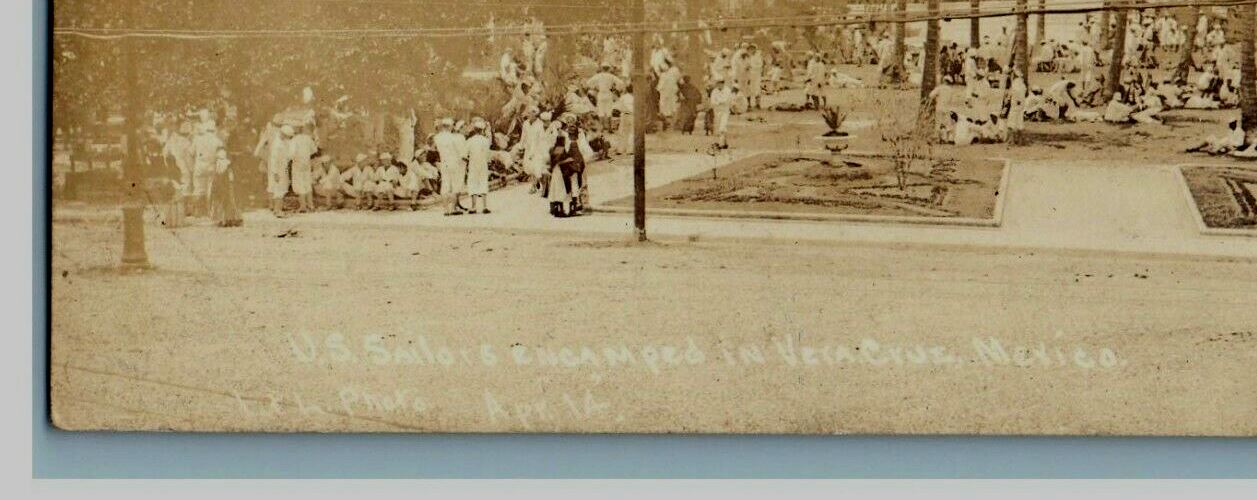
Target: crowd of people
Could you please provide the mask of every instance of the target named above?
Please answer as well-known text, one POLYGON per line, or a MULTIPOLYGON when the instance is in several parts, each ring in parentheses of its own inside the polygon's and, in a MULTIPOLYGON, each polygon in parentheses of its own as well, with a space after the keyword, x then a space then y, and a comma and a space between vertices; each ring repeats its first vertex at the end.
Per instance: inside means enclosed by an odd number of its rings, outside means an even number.
POLYGON ((193 215, 206 215, 218 225, 225 227, 235 227, 243 223, 234 188, 235 172, 225 141, 230 135, 236 119, 235 110, 226 100, 230 94, 226 94, 217 101, 217 109, 228 126, 220 128, 214 112, 209 107, 155 115, 152 131, 162 145, 160 156, 177 171, 178 181, 171 180, 173 194, 179 201, 180 211, 193 215))
MULTIPOLYGON (((984 36, 979 47, 963 48, 951 42, 940 49, 940 75, 943 85, 935 92, 937 139, 944 143, 963 144, 1016 140, 1027 121, 1103 122, 1121 124, 1139 123, 1160 124, 1159 114, 1176 109, 1213 110, 1235 108, 1239 103, 1240 68, 1236 46, 1227 43, 1225 19, 1209 16, 1199 16, 1195 40, 1186 41, 1187 29, 1165 11, 1151 9, 1132 12, 1127 31, 1122 76, 1111 96, 1105 96, 1107 72, 1100 70, 1112 60, 1112 49, 1107 49, 1099 15, 1090 15, 1078 25, 1077 35, 1063 43, 1051 38, 1039 41, 1029 60, 1032 71, 1051 74, 1055 80, 1044 86, 1031 84, 1013 65, 1012 43, 1006 31, 994 38, 984 36), (1194 51, 1187 73, 1177 69, 1183 47, 1190 42, 1194 51), (947 98, 945 92, 959 93, 959 97, 947 98)), ((1230 154, 1247 155, 1256 141, 1245 139, 1242 148, 1205 148, 1227 150, 1230 154)))
MULTIPOLYGON (((830 50, 795 50, 800 44, 771 38, 762 30, 721 47, 708 39, 696 50, 690 42, 680 48, 686 69, 673 50, 679 39, 656 35, 647 56, 646 88, 634 89, 632 52, 625 40, 611 35, 600 39, 601 52, 560 80, 546 70, 549 46, 544 27, 537 22, 500 56, 496 73, 506 103, 491 116, 446 116, 434 120, 430 133, 419 139, 417 113, 396 118, 404 138, 391 149, 350 145, 336 138, 346 122, 369 114, 362 109, 349 110, 347 95, 321 107, 310 88, 304 89, 299 103, 276 114, 261 130, 253 153, 262 161, 271 211, 286 216, 294 199, 296 213, 332 209, 386 210, 413 209, 436 201, 451 215, 490 213, 490 188, 512 182, 525 183, 546 202, 555 217, 579 216, 588 206, 587 164, 631 151, 637 99, 643 99, 647 132, 705 133, 716 138, 715 148, 727 148, 730 117, 766 108, 764 97, 788 88, 801 88, 802 103, 777 103, 776 110, 827 109, 834 90, 881 84, 889 76, 919 81, 922 55, 909 47, 902 63, 894 63, 892 31, 860 25, 818 28, 811 34, 828 44, 830 50), (843 74, 839 66, 877 64, 878 83, 843 74)), ((944 43, 939 52, 940 85, 931 96, 938 142, 960 145, 1016 141, 1028 121, 1159 123, 1158 115, 1172 109, 1223 109, 1238 105, 1240 76, 1238 51, 1226 41, 1225 19, 1201 15, 1194 40, 1186 40, 1187 29, 1166 12, 1152 9, 1132 14, 1126 35, 1126 65, 1115 93, 1105 96, 1106 65, 1112 58, 1098 15, 1088 15, 1070 41, 1039 40, 1031 55, 1031 70, 1055 80, 1043 86, 1033 84, 1013 65, 1012 38, 1007 29, 982 37, 976 47, 944 43), (1178 53, 1188 44, 1195 50, 1189 73, 1174 71, 1178 53)), ((235 169, 223 143, 236 118, 230 105, 216 104, 171 114, 161 121, 162 154, 179 169, 178 189, 191 213, 208 213, 221 225, 239 225, 239 213, 230 188, 235 169)), ((1192 151, 1257 158, 1257 141, 1249 139, 1237 120, 1227 133, 1204 141, 1192 151)))

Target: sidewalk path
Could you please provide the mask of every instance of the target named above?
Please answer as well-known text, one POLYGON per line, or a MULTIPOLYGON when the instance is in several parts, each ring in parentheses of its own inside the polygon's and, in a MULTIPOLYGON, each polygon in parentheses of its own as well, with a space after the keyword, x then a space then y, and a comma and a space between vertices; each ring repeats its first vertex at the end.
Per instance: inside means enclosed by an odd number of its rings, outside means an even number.
MULTIPOLYGON (((913 225, 892 223, 792 221, 688 217, 654 215, 648 217, 648 233, 661 238, 710 238, 859 243, 945 245, 1027 249, 1033 248, 1218 257, 1257 258, 1257 239, 1232 236, 1208 236, 1200 234, 1172 166, 1115 166, 1108 162, 1062 161, 1014 161, 1011 166, 1002 228, 913 225)), ((529 231, 556 231, 627 236, 633 234, 632 214, 601 214, 569 219, 554 219, 547 214, 547 202, 520 185, 493 193, 489 202, 494 214, 445 217, 436 209, 418 212, 369 212, 341 211, 295 216, 286 220, 293 225, 308 223, 388 225, 415 227, 484 228, 529 231)), ((647 186, 652 188, 708 171, 715 166, 749 156, 753 152, 735 152, 718 158, 696 153, 651 154, 647 167, 647 186)), ((632 192, 631 160, 622 156, 603 168, 608 172, 591 177, 591 196, 595 204, 629 196, 632 192)), ((248 213, 247 221, 275 221, 265 212, 248 213)))

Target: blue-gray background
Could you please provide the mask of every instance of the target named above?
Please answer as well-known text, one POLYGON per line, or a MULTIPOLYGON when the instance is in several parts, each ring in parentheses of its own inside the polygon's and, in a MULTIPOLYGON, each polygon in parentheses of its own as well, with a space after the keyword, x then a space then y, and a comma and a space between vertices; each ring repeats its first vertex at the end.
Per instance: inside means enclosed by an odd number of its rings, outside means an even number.
POLYGON ((64 433, 48 426, 47 369, 47 271, 48 241, 47 46, 49 1, 35 0, 34 227, 34 371, 33 450, 34 476, 42 478, 480 478, 967 478, 1257 478, 1257 439, 880 437, 463 435, 207 435, 135 433, 64 433))

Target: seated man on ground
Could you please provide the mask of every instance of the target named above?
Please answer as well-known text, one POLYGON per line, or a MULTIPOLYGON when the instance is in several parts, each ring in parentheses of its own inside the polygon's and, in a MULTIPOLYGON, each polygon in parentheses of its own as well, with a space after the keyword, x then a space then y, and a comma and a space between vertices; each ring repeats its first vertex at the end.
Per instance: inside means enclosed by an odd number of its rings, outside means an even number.
POLYGON ((1186 152, 1203 152, 1216 155, 1221 154, 1226 154, 1240 148, 1244 145, 1245 138, 1245 134, 1243 130, 1240 126, 1240 120, 1237 118, 1229 122, 1227 134, 1220 136, 1211 136, 1201 143, 1186 150, 1186 152))
POLYGON ((357 208, 362 208, 363 197, 366 196, 365 187, 368 177, 365 171, 365 167, 368 156, 360 153, 356 156, 353 165, 341 173, 341 189, 345 196, 356 200, 357 208))
POLYGON ((1159 124, 1163 123, 1155 116, 1164 111, 1164 105, 1157 90, 1157 86, 1154 82, 1147 92, 1141 98, 1139 104, 1139 110, 1131 116, 1134 121, 1145 124, 1159 124))
POLYGON ((314 189, 316 195, 323 200, 323 207, 330 209, 338 208, 342 205, 344 198, 342 191, 343 185, 341 173, 332 158, 327 155, 321 155, 317 164, 320 168, 314 189))
POLYGON ((1079 108, 1077 101, 1074 95, 1077 84, 1071 80, 1062 80, 1053 84, 1045 94, 1050 104, 1056 108, 1056 113, 1052 114, 1050 112, 1049 117, 1054 119, 1061 118, 1070 119, 1070 112, 1079 108))
POLYGON ((976 143, 990 144, 1007 142, 1008 138, 1008 132, 1007 121, 1001 120, 997 114, 991 114, 987 119, 979 121, 975 121, 976 126, 974 134, 976 143))
POLYGON ((395 197, 400 200, 404 200, 406 207, 413 211, 418 205, 419 199, 423 189, 423 182, 416 168, 408 166, 404 166, 396 188, 394 192, 395 197))
POLYGON ((1103 116, 1103 121, 1111 123, 1127 124, 1132 122, 1131 116, 1136 107, 1126 102, 1122 91, 1117 91, 1106 107, 1103 116))
POLYGON ((1047 121, 1055 118, 1058 109, 1049 102, 1040 88, 1034 87, 1030 91, 1026 98, 1024 107, 1025 119, 1031 121, 1047 121))
POLYGON ((380 163, 376 170, 375 195, 375 202, 372 208, 376 210, 387 209, 392 210, 396 209, 394 202, 401 174, 399 169, 393 161, 393 156, 386 152, 380 154, 380 163))

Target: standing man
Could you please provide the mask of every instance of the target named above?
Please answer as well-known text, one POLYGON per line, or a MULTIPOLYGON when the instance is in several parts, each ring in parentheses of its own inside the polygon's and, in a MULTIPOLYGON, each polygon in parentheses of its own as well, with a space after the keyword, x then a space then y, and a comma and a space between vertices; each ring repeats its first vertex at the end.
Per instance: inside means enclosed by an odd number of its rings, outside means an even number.
POLYGON ((620 112, 620 118, 618 134, 619 151, 625 154, 631 154, 633 149, 634 125, 634 119, 635 105, 632 85, 630 85, 620 97, 617 106, 620 112))
MULTIPOLYGON (((540 148, 544 147, 538 143, 545 130, 545 124, 541 119, 539 110, 535 107, 530 107, 525 111, 523 121, 521 125, 521 135, 517 147, 522 149, 520 156, 522 163, 523 171, 534 180, 539 177, 538 173, 545 168, 536 168, 536 157, 540 148)), ((533 191, 538 188, 534 183, 533 191)))
POLYGON ((279 119, 277 115, 273 122, 268 126, 255 150, 255 156, 261 156, 263 151, 267 151, 267 191, 271 200, 271 207, 273 214, 277 217, 283 217, 283 198, 289 190, 290 179, 288 169, 291 153, 288 139, 294 134, 290 125, 279 126, 279 119))
POLYGON ((307 125, 301 127, 289 142, 291 150, 290 156, 291 160, 291 178, 292 190, 298 197, 299 206, 298 210, 301 214, 313 211, 313 185, 314 181, 312 170, 312 158, 317 149, 310 130, 311 126, 307 125))
POLYGON ((750 100, 749 107, 752 109, 762 109, 761 100, 763 84, 762 80, 764 73, 764 57, 757 45, 753 44, 750 47, 746 68, 747 74, 746 91, 750 100))
POLYGON ((717 86, 712 92, 709 99, 711 108, 714 116, 714 130, 719 139, 719 145, 721 149, 728 149, 727 130, 735 95, 731 82, 727 80, 722 82, 717 82, 717 86))
POLYGON ((213 121, 202 125, 200 132, 192 144, 194 157, 193 180, 193 194, 195 213, 199 214, 203 210, 208 210, 207 199, 209 187, 216 170, 217 156, 218 150, 223 148, 224 144, 218 136, 216 127, 213 121))
POLYGON ((433 138, 433 142, 440 157, 441 195, 449 198, 449 206, 444 215, 449 216, 454 216, 466 213, 459 204, 461 194, 465 189, 467 170, 465 161, 467 156, 466 143, 465 137, 453 131, 455 123, 452 118, 444 118, 441 123, 437 133, 433 138))
POLYGON ((813 53, 809 55, 806 70, 806 92, 807 102, 804 106, 819 110, 824 106, 822 92, 822 87, 827 77, 827 71, 824 63, 818 54, 813 53))
POLYGON ((596 100, 597 114, 605 130, 610 128, 610 120, 616 101, 615 90, 624 86, 623 80, 611 73, 611 66, 603 66, 599 72, 588 79, 585 86, 597 91, 596 100))
POLYGON ((192 170, 194 161, 192 142, 189 136, 192 134, 192 123, 184 121, 177 129, 171 129, 163 147, 163 156, 169 156, 173 158, 174 162, 180 173, 179 198, 192 193, 192 182, 193 174, 192 170))
POLYGON ((702 92, 694 85, 689 76, 683 76, 681 84, 681 102, 677 120, 677 126, 683 134, 693 134, 698 111, 703 99, 702 92))
POLYGON ((486 214, 491 213, 487 207, 487 196, 489 192, 489 182, 490 178, 489 167, 492 143, 489 138, 488 125, 484 119, 477 117, 472 122, 472 135, 467 139, 466 144, 468 164, 467 169, 467 191, 471 201, 471 213, 477 213, 486 214))
POLYGON ((668 61, 664 61, 664 69, 660 75, 656 88, 659 93, 659 113, 662 120, 662 128, 666 133, 678 110, 680 86, 682 76, 679 69, 668 61))
POLYGON ((1097 65, 1097 55, 1094 49, 1090 45, 1089 41, 1084 38, 1079 44, 1077 62, 1080 67, 1081 75, 1081 87, 1084 93, 1090 93, 1096 85, 1095 78, 1095 69, 1097 65))

